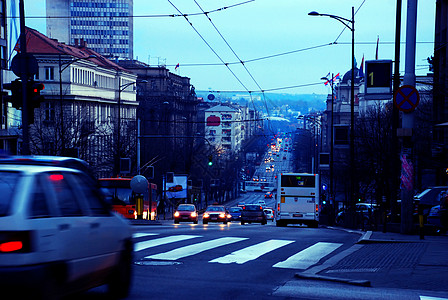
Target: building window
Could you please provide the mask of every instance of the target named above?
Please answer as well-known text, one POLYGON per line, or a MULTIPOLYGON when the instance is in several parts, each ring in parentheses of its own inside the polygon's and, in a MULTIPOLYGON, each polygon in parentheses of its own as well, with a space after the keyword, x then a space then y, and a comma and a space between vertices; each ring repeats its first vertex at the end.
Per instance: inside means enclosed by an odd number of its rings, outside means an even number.
POLYGON ((45 116, 45 121, 54 121, 55 119, 55 115, 54 104, 49 102, 47 102, 44 104, 45 116))
POLYGON ((45 80, 53 81, 54 79, 54 67, 45 67, 45 80))
POLYGON ((349 126, 335 126, 334 129, 334 145, 337 146, 345 146, 349 145, 349 126))

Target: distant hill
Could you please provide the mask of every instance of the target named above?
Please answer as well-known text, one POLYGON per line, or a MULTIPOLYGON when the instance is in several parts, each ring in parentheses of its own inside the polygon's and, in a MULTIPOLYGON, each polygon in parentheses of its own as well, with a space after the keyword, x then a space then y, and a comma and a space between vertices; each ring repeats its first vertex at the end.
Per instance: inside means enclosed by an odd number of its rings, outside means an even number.
POLYGON ((197 97, 202 97, 206 102, 210 95, 214 101, 236 103, 240 105, 249 105, 252 109, 254 106, 257 110, 266 111, 266 105, 269 110, 284 110, 286 109, 294 111, 298 111, 304 114, 313 111, 321 111, 325 110, 325 102, 328 96, 324 94, 298 94, 276 93, 265 93, 264 95, 257 93, 253 93, 251 98, 248 93, 220 92, 200 91, 196 90, 197 97))

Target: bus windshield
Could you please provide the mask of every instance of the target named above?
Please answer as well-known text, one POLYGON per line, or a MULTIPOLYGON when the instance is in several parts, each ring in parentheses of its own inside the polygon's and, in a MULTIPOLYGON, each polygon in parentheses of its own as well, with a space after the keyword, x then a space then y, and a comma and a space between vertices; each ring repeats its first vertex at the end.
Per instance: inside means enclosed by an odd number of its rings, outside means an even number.
POLYGON ((100 185, 105 192, 107 198, 111 199, 112 204, 131 205, 135 204, 135 198, 132 191, 130 187, 130 180, 100 180, 100 185))

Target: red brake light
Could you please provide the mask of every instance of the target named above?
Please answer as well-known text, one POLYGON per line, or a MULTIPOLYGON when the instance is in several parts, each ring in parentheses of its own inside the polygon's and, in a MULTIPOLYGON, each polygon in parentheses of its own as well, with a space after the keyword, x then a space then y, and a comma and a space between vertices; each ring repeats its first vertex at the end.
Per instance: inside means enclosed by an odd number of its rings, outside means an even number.
POLYGON ((5 231, 0 231, 0 253, 25 253, 31 251, 31 232, 5 231))
POLYGON ((64 179, 63 175, 61 174, 51 174, 50 176, 50 180, 55 181, 59 181, 64 179))
POLYGON ((23 243, 20 241, 11 241, 9 242, 1 243, 0 246, 0 252, 12 252, 20 250, 23 248, 23 243))

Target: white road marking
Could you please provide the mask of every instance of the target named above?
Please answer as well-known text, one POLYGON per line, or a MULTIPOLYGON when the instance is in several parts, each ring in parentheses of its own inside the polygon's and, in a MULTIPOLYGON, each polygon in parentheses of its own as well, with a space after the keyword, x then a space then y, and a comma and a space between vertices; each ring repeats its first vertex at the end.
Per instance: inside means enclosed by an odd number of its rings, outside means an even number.
POLYGON ((175 249, 171 251, 149 256, 144 257, 148 259, 167 260, 176 260, 185 257, 193 255, 215 248, 247 239, 248 238, 230 237, 225 237, 217 239, 191 245, 175 249))
POLYGON ((319 262, 320 259, 332 252, 343 244, 337 243, 333 243, 319 242, 305 249, 290 257, 286 260, 273 265, 273 267, 281 268, 300 269, 306 269, 311 266, 319 262))
POLYGON ((153 233, 135 233, 132 235, 134 239, 135 238, 150 236, 157 235, 159 234, 153 233))
POLYGON ((141 242, 135 244, 134 251, 140 251, 149 248, 155 247, 161 245, 177 242, 194 238, 200 237, 202 236, 192 235, 173 235, 175 236, 170 236, 156 239, 152 240, 149 240, 141 242))
POLYGON ((269 252, 294 242, 289 240, 278 240, 272 239, 274 240, 269 240, 231 253, 231 254, 209 261, 209 262, 214 263, 214 262, 219 263, 227 264, 232 263, 242 264, 255 259, 269 252))

